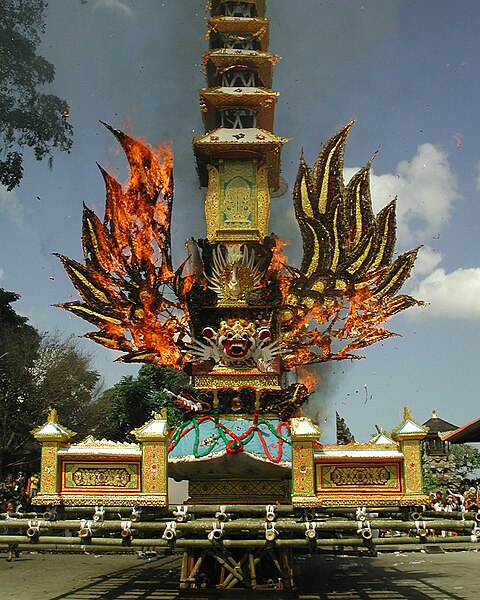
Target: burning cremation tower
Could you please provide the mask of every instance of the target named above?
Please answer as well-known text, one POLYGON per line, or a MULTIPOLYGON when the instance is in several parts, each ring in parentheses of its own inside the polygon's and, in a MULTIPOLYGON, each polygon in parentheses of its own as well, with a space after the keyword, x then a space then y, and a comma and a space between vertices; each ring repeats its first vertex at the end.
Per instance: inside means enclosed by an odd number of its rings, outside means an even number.
POLYGON ((286 496, 290 471, 284 467, 291 457, 291 452, 282 452, 283 439, 279 409, 289 400, 291 405, 280 410, 290 417, 294 409, 292 398, 295 392, 299 404, 306 398, 306 390, 300 385, 285 393, 282 389, 282 371, 278 348, 280 325, 277 310, 282 300, 277 278, 269 279, 276 242, 269 234, 270 190, 278 190, 280 175, 280 154, 285 139, 275 135, 273 129, 275 105, 278 93, 271 90, 273 66, 278 58, 268 52, 269 22, 265 17, 265 1, 225 2, 216 0, 211 4, 211 16, 208 22, 209 48, 204 57, 205 70, 208 87, 200 91, 200 104, 206 133, 193 139, 201 185, 207 188, 205 204, 207 239, 201 241, 204 286, 198 280, 189 293, 189 313, 192 318, 195 340, 204 340, 191 347, 194 358, 191 366, 193 386, 211 408, 213 432, 211 460, 204 451, 207 468, 202 468, 202 464, 185 462, 187 450, 171 450, 171 471, 190 480, 190 493, 194 499, 207 501, 258 500, 272 501, 286 496), (228 431, 227 454, 216 466, 214 441, 224 431, 228 431), (270 443, 275 447, 275 460, 270 461, 270 443))
POLYGON ((343 154, 352 123, 346 125, 326 143, 312 169, 301 157, 292 202, 304 245, 301 266, 294 269, 281 254, 281 242, 269 232, 270 194, 281 192, 280 157, 284 139, 275 135, 273 125, 277 93, 272 90, 272 71, 278 57, 269 53, 265 0, 211 0, 208 24, 209 47, 203 59, 208 86, 199 92, 206 133, 193 140, 200 182, 205 189, 206 239, 187 241, 188 259, 174 270, 171 252, 171 224, 173 189, 171 152, 164 148, 159 152, 107 125, 127 155, 132 176, 125 189, 102 168, 107 193, 104 221, 85 206, 82 239, 86 264, 58 255, 81 298, 61 305, 99 329, 85 335, 98 343, 123 352, 122 360, 183 369, 190 377, 190 385, 165 392, 182 411, 182 420, 173 427, 162 411, 131 432, 136 442, 87 439, 71 444, 74 433, 59 424, 56 411, 32 433, 42 445, 42 479, 36 502, 56 518, 74 509, 87 518, 95 506, 94 521, 81 521, 78 536, 50 537, 55 529, 72 530, 71 520, 29 525, 26 536, 38 542, 72 543, 163 548, 183 552, 180 588, 231 587, 284 589, 293 587, 292 554, 315 551, 316 545, 334 546, 342 535, 352 545, 366 544, 374 554, 371 527, 413 530, 413 523, 376 524, 366 507, 413 507, 426 503, 422 488, 420 441, 427 434, 405 407, 403 422, 389 435, 381 433, 366 444, 354 442, 323 447, 319 426, 300 413, 310 391, 295 375, 299 367, 333 360, 361 358, 355 352, 394 335, 382 326, 391 316, 420 302, 398 292, 410 273, 418 249, 395 256, 395 201, 374 215, 369 188, 370 161, 346 185, 343 180, 343 154), (189 481, 189 502, 172 508, 168 501, 167 477, 189 481), (349 519, 341 524, 331 517, 333 507, 349 519), (128 521, 115 521, 120 511, 128 513, 128 521))

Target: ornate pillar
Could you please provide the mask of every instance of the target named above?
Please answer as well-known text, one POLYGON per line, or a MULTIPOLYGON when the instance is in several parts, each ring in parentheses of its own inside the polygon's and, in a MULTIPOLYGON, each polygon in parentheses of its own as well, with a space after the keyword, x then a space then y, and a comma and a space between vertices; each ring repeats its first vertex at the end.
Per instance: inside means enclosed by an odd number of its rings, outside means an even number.
POLYGON ((141 444, 142 452, 142 493, 149 495, 153 505, 162 506, 168 505, 168 475, 167 471, 168 457, 168 426, 165 416, 156 413, 153 418, 140 427, 131 432, 141 444))
POLYGON ((45 495, 56 495, 59 491, 58 454, 59 447, 67 442, 76 433, 61 426, 58 422, 57 410, 52 409, 49 415, 47 422, 32 431, 32 435, 42 444, 41 456, 40 491, 37 497, 45 495))
POLYGON ((400 444, 400 450, 403 455, 403 482, 404 494, 407 496, 421 496, 423 492, 422 460, 421 445, 421 440, 425 438, 427 434, 427 430, 422 426, 414 421, 411 414, 410 409, 406 406, 404 409, 404 420, 392 433, 392 438, 400 444))
POLYGON ((305 417, 290 419, 292 446, 292 505, 308 505, 310 499, 314 499, 316 487, 315 480, 314 447, 314 442, 318 440, 322 432, 311 420, 305 417))

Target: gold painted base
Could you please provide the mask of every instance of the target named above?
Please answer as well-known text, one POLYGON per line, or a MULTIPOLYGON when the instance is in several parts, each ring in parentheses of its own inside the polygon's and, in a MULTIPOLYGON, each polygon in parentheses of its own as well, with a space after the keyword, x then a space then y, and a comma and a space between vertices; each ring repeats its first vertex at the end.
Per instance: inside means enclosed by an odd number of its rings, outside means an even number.
POLYGON ((259 389, 280 390, 278 375, 270 375, 252 372, 226 371, 219 373, 211 373, 208 375, 193 375, 193 387, 197 389, 221 389, 227 387, 236 389, 243 387, 253 387, 259 389))
POLYGON ((137 494, 133 495, 119 494, 92 495, 80 494, 39 494, 32 500, 32 504, 42 506, 100 506, 126 506, 130 507, 137 506, 168 506, 168 498, 166 494, 137 494))
POLYGON ((358 493, 354 496, 337 496, 333 498, 328 498, 316 496, 299 496, 291 498, 292 505, 296 508, 319 507, 354 507, 365 506, 369 507, 394 506, 414 506, 423 505, 428 503, 428 496, 424 495, 375 495, 371 495, 358 493))
POLYGON ((285 500, 286 492, 285 481, 277 479, 267 479, 263 480, 247 479, 217 479, 213 480, 190 480, 189 491, 191 502, 226 502, 230 503, 243 502, 266 502, 271 503, 276 499, 281 500, 285 500))

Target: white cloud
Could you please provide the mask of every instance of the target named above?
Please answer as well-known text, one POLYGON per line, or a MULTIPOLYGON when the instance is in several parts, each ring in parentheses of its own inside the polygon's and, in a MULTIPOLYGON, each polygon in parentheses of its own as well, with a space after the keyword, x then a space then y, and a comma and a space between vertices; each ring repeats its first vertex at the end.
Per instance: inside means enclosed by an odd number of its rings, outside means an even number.
MULTIPOLYGON (((371 186, 374 209, 376 213, 397 195, 397 233, 399 246, 406 247, 416 243, 421 243, 438 234, 449 221, 454 205, 461 197, 457 190, 457 181, 449 166, 447 154, 439 147, 429 142, 418 146, 416 155, 409 161, 402 161, 397 165, 396 174, 386 174, 378 175, 372 170, 371 186)), ((345 176, 347 181, 358 169, 345 169, 345 176)))
POLYGON ((114 10, 120 11, 129 16, 133 15, 132 9, 120 0, 98 0, 93 9, 100 8, 110 8, 114 10))
POLYGON ((0 186, 0 215, 2 214, 18 227, 24 225, 25 217, 25 208, 20 201, 15 190, 10 192, 8 192, 5 186, 0 186))
POLYGON ((3 279, 4 275, 4 271, 0 266, 0 282, 3 279))
POLYGON ((422 312, 422 316, 470 319, 480 319, 480 304, 478 300, 480 296, 480 268, 459 269, 447 274, 444 269, 438 268, 417 285, 411 293, 414 297, 427 301, 431 304, 426 310, 422 312))
POLYGON ((480 193, 480 161, 479 161, 476 166, 476 188, 480 193))
POLYGON ((426 245, 419 250, 412 274, 412 277, 424 276, 430 274, 440 263, 443 257, 441 253, 426 245))

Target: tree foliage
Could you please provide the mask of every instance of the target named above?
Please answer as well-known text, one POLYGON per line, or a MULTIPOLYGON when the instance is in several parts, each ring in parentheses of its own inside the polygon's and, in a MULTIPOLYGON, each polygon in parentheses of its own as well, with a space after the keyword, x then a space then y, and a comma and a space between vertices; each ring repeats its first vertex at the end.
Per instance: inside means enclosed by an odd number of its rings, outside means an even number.
POLYGON ((448 456, 452 459, 455 464, 458 475, 462 477, 466 477, 478 469, 480 469, 480 451, 476 448, 467 444, 451 444, 448 451, 448 456))
POLYGON ((423 463, 423 485, 425 493, 430 493, 443 488, 455 488, 460 485, 463 479, 468 477, 480 468, 480 451, 476 448, 468 444, 450 444, 446 451, 445 460, 445 465, 449 465, 449 468, 445 468, 441 473, 433 470, 426 460, 423 463))
POLYGON ((51 164, 54 149, 69 151, 72 144, 72 126, 67 122, 68 106, 65 100, 44 92, 44 87, 53 81, 55 73, 54 65, 37 54, 37 48, 45 29, 45 10, 47 5, 44 0, 9 0, 1 3, 0 40, 0 140, 2 148, 0 152, 0 181, 9 191, 20 184, 23 174, 23 156, 25 148, 31 148, 36 159, 40 161, 47 158, 51 164))
POLYGON ((91 357, 82 351, 74 337, 63 340, 58 336, 43 336, 12 308, 11 304, 20 298, 17 294, 0 289, 0 471, 14 470, 19 467, 26 468, 38 459, 39 448, 29 431, 46 421, 50 408, 57 409, 62 424, 84 436, 92 428, 96 417, 94 409, 98 388, 99 374, 93 370, 91 357))
POLYGON ((123 378, 119 383, 104 392, 98 403, 98 407, 102 407, 103 418, 100 431, 102 436, 116 440, 130 439, 131 430, 142 425, 151 417, 153 412, 158 412, 163 408, 167 408, 167 420, 171 425, 175 425, 182 419, 183 411, 165 394, 164 389, 176 393, 180 387, 188 386, 188 378, 183 372, 172 368, 162 367, 150 364, 141 366, 137 377, 128 376, 123 378))

